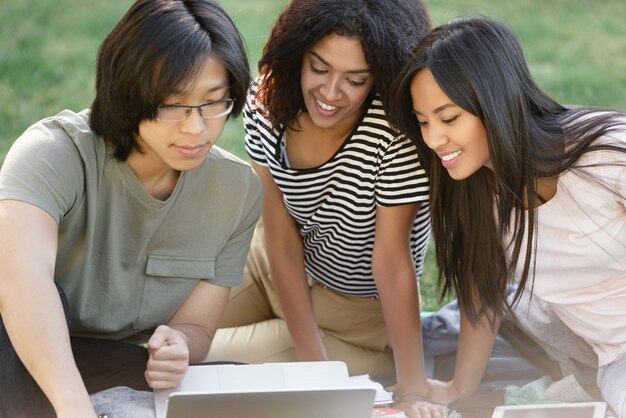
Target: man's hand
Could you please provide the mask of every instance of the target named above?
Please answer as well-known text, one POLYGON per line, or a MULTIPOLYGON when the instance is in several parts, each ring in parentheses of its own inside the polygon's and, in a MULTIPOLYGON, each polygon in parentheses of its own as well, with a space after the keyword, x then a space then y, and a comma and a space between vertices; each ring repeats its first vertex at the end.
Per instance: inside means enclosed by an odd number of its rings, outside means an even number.
POLYGON ((154 389, 162 389, 171 388, 177 386, 184 376, 189 366, 189 348, 187 338, 182 332, 161 324, 155 331, 148 342, 148 347, 150 354, 145 375, 147 383, 154 389))

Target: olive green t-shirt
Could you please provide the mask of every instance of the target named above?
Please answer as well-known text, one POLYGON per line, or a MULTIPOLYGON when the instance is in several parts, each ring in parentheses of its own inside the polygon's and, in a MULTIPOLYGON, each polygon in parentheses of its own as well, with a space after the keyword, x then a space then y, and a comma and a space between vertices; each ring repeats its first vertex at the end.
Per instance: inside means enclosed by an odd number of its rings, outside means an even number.
POLYGON ((71 309, 71 334, 120 339, 167 322, 201 279, 222 286, 235 286, 240 283, 251 238, 261 210, 261 184, 249 165, 215 146, 202 164, 193 170, 182 172, 171 196, 165 201, 156 200, 144 190, 127 162, 118 162, 102 139, 93 133, 88 122, 89 110, 77 114, 66 110, 29 128, 12 146, 0 171, 0 198, 28 202, 48 212, 59 223, 59 241, 54 280, 66 291, 71 309))

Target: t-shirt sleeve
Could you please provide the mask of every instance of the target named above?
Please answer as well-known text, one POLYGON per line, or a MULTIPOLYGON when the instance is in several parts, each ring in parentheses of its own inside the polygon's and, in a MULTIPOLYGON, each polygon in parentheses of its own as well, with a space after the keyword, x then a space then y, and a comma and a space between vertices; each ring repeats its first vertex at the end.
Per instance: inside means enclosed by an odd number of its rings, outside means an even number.
POLYGON ((48 119, 32 126, 13 144, 0 170, 0 200, 16 200, 26 202, 43 209, 53 217, 57 223, 76 206, 84 186, 84 175, 83 164, 77 149, 65 130, 52 119, 48 119))
POLYGON ((390 142, 383 155, 376 183, 376 203, 380 206, 393 206, 427 201, 429 196, 429 185, 426 173, 419 161, 417 150, 416 146, 404 135, 400 135, 390 142))
POLYGON ((264 148, 263 136, 267 137, 268 132, 271 128, 268 122, 262 115, 261 105, 258 102, 256 96, 258 86, 257 83, 253 83, 248 91, 243 113, 243 119, 245 135, 245 148, 251 159, 263 166, 267 166, 268 164, 264 148))
POLYGON ((215 273, 215 279, 211 282, 225 286, 236 286, 240 285, 243 277, 243 272, 254 230, 261 213, 262 201, 262 188, 260 180, 256 174, 250 169, 248 186, 244 201, 242 203, 241 209, 238 213, 238 220, 236 227, 219 254, 216 260, 215 273))

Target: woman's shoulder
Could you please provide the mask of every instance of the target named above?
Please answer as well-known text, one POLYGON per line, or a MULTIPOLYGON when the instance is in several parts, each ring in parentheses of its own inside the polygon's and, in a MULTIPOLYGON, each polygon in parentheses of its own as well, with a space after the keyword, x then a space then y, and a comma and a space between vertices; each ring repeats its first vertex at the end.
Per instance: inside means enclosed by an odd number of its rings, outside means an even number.
POLYGON ((565 151, 568 156, 574 156, 577 161, 602 156, 604 152, 615 152, 626 151, 626 114, 611 109, 594 107, 571 107, 561 115, 560 124, 565 142, 565 151))
POLYGON ((263 76, 258 76, 250 85, 247 92, 246 101, 243 114, 244 124, 245 129, 249 126, 261 129, 269 133, 275 134, 281 129, 275 129, 274 125, 271 121, 264 100, 264 96, 262 84, 263 76))
POLYGON ((383 104, 379 96, 377 95, 371 98, 364 111, 363 117, 359 123, 359 127, 364 127, 366 131, 375 133, 378 135, 382 135, 391 140, 403 135, 391 125, 384 109, 383 104))
POLYGON ((594 184, 602 184, 609 187, 613 184, 622 183, 626 177, 626 115, 610 109, 589 108, 575 109, 569 117, 569 124, 565 129, 566 134, 570 134, 570 139, 574 150, 579 154, 571 169, 565 173, 574 176, 570 187, 587 187, 588 183, 594 184), (576 151, 576 146, 581 143, 577 141, 585 141, 581 144, 586 148, 576 151))
MULTIPOLYGON (((584 136, 589 133, 592 133, 599 129, 605 130, 609 134, 625 135, 626 131, 626 113, 611 108, 572 106, 562 115, 561 124, 566 135, 573 133, 578 136, 584 136)), ((579 139, 575 137, 570 139, 575 141, 579 139)))
POLYGON ((265 80, 265 76, 261 74, 254 79, 251 83, 247 91, 246 102, 246 106, 248 110, 256 113, 260 112, 261 113, 265 113, 265 107, 263 101, 263 90, 262 92, 263 81, 265 80))

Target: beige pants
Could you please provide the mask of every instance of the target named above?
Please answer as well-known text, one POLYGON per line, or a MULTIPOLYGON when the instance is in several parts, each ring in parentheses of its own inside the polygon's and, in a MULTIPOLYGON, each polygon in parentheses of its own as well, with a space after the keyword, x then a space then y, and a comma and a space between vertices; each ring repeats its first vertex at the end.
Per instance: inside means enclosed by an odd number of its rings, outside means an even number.
MULTIPOLYGON (((272 285, 264 243, 263 227, 260 222, 254 235, 244 272, 244 280, 242 286, 232 289, 230 299, 220 326, 213 341, 206 361, 237 361, 247 363, 259 363, 297 361, 290 335, 272 285)), ((310 288, 315 315, 329 359, 346 362, 351 375, 366 374, 381 380, 393 381, 395 369, 392 352, 388 345, 389 341, 379 300, 346 296, 330 290, 311 280, 310 288)))

